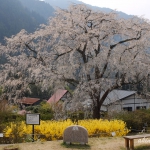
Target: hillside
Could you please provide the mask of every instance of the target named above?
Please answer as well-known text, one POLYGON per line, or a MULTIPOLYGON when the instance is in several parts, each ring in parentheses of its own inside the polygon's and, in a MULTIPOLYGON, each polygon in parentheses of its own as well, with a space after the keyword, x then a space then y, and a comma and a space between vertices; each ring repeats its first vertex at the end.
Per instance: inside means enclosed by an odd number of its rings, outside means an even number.
MULTIPOLYGON (((78 0, 45 0, 45 2, 47 2, 52 6, 55 8, 60 7, 58 8, 67 9, 70 4, 85 4, 85 3, 82 2, 78 0)), ((105 8, 94 6, 93 6, 86 4, 88 7, 89 7, 95 10, 99 10, 107 13, 113 11, 113 10, 109 8, 105 8)), ((127 19, 133 17, 132 15, 127 15, 126 13, 118 11, 116 11, 116 12, 120 18, 124 18, 127 19)))
MULTIPOLYGON (((0 42, 3 42, 4 36, 9 37, 16 34, 22 29, 24 29, 28 31, 28 32, 32 32, 36 30, 36 29, 39 25, 47 22, 47 20, 49 17, 54 15, 55 8, 58 7, 65 9, 71 4, 84 4, 83 2, 76 0, 69 0, 71 1, 65 0, 47 0, 43 1, 35 0, 0 0, 0 42)), ((106 8, 102 8, 94 6, 88 5, 86 6, 88 6, 92 8, 92 9, 99 10, 106 12, 108 12, 112 11, 112 9, 106 8)), ((130 16, 122 12, 117 12, 120 18, 125 18, 127 19, 132 17, 134 16, 130 16)))
POLYGON ((37 13, 33 11, 32 12, 28 9, 23 6, 19 0, 0 0, 0 42, 3 42, 3 40, 5 36, 9 37, 12 35, 16 34, 22 29, 24 29, 28 31, 28 32, 32 32, 42 23, 46 23, 46 19, 45 18, 41 16, 37 13))
POLYGON ((55 10, 54 9, 54 8, 47 3, 43 2, 45 1, 31 0, 19 0, 22 4, 24 7, 28 8, 31 12, 33 11, 37 13, 46 19, 50 18, 48 17, 55 15, 53 14, 55 10))

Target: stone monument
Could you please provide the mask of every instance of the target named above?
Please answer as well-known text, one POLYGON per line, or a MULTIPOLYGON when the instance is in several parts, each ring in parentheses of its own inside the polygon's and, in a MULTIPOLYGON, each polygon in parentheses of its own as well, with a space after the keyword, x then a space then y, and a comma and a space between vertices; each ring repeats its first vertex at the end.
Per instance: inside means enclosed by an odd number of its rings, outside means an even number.
POLYGON ((67 143, 65 144, 76 143, 84 144, 88 143, 88 134, 87 129, 81 126, 77 125, 73 125, 68 127, 64 130, 63 137, 63 142, 67 143))

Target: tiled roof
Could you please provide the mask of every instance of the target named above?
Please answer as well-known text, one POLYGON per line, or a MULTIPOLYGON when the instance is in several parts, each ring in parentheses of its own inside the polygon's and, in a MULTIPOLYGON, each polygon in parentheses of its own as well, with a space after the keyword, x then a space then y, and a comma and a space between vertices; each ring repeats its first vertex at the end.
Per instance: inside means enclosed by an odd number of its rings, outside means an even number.
POLYGON ((47 102, 50 103, 56 103, 62 98, 65 93, 67 93, 67 90, 58 89, 53 95, 47 102))
POLYGON ((26 104, 31 104, 31 105, 35 103, 41 99, 37 98, 29 98, 25 97, 19 101, 19 103, 26 104))

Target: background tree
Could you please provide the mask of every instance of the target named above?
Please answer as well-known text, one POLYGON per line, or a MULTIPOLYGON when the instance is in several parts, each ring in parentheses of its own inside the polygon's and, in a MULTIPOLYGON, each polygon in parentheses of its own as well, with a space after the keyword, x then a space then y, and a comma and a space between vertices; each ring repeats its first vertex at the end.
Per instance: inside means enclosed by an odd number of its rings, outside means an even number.
MULTIPOLYGON (((12 95, 15 85, 17 85, 18 81, 22 88, 24 88, 32 82, 36 83, 40 82, 43 88, 44 89, 48 87, 50 83, 59 82, 75 85, 76 89, 74 93, 74 97, 69 107, 78 110, 78 104, 83 104, 86 99, 89 99, 93 113, 93 118, 100 118, 100 110, 103 103, 108 94, 114 89, 119 88, 126 84, 138 84, 145 81, 150 71, 149 64, 149 49, 150 26, 147 20, 139 18, 134 18, 127 20, 118 18, 114 12, 108 13, 96 12, 88 8, 84 5, 71 5, 68 10, 57 9, 55 17, 50 18, 48 25, 41 25, 41 28, 34 33, 30 34, 23 30, 15 36, 6 39, 9 64, 4 66, 5 79, 2 85, 9 87, 10 89, 9 95, 12 95), (11 71, 13 75, 20 73, 20 77, 15 80, 11 77, 5 74, 11 71), (20 55, 11 57, 11 54, 16 52, 20 55)), ((17 93, 21 93, 19 89, 17 93)))

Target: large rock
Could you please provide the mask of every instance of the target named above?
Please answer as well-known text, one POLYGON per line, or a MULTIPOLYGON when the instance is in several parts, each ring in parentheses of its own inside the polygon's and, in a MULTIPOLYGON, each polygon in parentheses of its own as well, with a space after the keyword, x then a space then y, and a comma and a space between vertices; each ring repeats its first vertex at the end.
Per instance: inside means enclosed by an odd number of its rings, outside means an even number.
POLYGON ((87 129, 81 126, 77 125, 73 125, 68 127, 64 130, 63 137, 63 141, 68 144, 73 143, 77 143, 84 144, 88 143, 88 134, 87 129))

